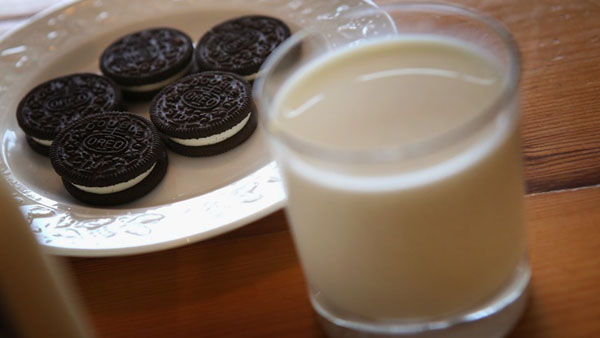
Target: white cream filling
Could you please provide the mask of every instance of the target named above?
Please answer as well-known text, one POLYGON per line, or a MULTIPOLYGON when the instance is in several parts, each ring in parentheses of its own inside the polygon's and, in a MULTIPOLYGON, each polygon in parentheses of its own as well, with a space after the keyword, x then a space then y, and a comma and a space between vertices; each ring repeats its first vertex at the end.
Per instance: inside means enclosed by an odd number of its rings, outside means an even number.
POLYGON ((262 71, 252 74, 244 76, 243 77, 244 79, 248 81, 252 81, 256 79, 257 77, 261 76, 263 72, 262 71))
POLYGON ((252 113, 249 113, 244 119, 233 127, 223 132, 206 137, 202 138, 183 139, 177 138, 170 138, 175 142, 187 146, 202 146, 214 144, 221 142, 231 137, 240 131, 247 123, 252 113))
POLYGON ((107 194, 122 191, 127 189, 141 182, 145 178, 149 175, 156 165, 156 162, 152 167, 143 173, 136 177, 130 180, 113 185, 109 186, 101 187, 90 187, 74 184, 73 185, 79 189, 88 192, 98 194, 107 194))
POLYGON ((191 62, 186 68, 172 76, 164 80, 157 82, 149 84, 132 86, 127 86, 119 85, 123 90, 131 92, 147 92, 155 90, 164 87, 174 81, 178 79, 187 73, 191 66, 191 62))
POLYGON ((35 138, 36 137, 31 137, 34 141, 42 145, 50 147, 53 141, 51 140, 46 140, 35 138))

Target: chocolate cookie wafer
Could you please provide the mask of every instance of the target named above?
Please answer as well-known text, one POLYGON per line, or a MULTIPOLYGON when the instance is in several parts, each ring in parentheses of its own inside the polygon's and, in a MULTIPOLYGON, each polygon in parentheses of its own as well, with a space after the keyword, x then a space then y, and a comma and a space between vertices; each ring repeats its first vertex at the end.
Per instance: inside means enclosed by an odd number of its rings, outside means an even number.
POLYGON ((184 32, 171 28, 152 28, 135 32, 122 37, 111 44, 105 49, 100 59, 100 69, 104 75, 111 78, 120 86, 127 98, 136 99, 150 98, 163 87, 187 74, 193 58, 193 44, 190 38, 184 32))
POLYGON ((227 71, 237 73, 249 81, 253 81, 256 77, 260 67, 273 50, 279 46, 282 42, 290 36, 290 29, 285 23, 278 19, 270 17, 254 15, 255 16, 244 16, 226 21, 214 27, 202 36, 196 47, 196 61, 199 71, 210 70, 227 71))
POLYGON ((124 112, 110 112, 99 115, 95 115, 79 120, 64 130, 57 136, 50 149, 50 157, 53 168, 61 176, 66 190, 74 197, 86 203, 97 205, 111 205, 124 203, 141 197, 151 191, 163 178, 167 169, 167 153, 159 133, 148 120, 136 114, 124 112))
POLYGON ((16 114, 18 124, 26 134, 28 144, 36 151, 47 156, 50 146, 59 132, 80 118, 121 108, 121 91, 113 81, 108 78, 99 75, 88 73, 78 73, 56 78, 45 82, 35 87, 24 96, 18 106, 16 114))
POLYGON ((232 73, 215 71, 194 74, 186 77, 162 90, 153 100, 150 107, 150 114, 151 120, 160 132, 165 135, 165 140, 168 147, 178 153, 188 156, 206 156, 215 155, 230 150, 243 142, 251 136, 257 126, 256 115, 251 97, 251 88, 249 83, 238 75, 232 73))

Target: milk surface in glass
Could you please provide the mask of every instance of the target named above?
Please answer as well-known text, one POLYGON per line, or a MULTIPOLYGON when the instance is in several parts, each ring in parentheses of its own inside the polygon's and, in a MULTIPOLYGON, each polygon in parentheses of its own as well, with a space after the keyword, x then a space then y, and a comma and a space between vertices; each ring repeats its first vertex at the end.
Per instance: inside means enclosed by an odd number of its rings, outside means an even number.
MULTIPOLYGON (((275 147, 288 192, 288 217, 306 277, 312 291, 334 309, 366 318, 437 318, 473 307, 491 298, 504 286, 525 254, 525 245, 522 220, 522 186, 520 148, 515 113, 501 114, 462 139, 415 158, 372 165, 360 163, 337 165, 305 154, 295 155, 275 147)), ((342 151, 391 149, 429 140, 444 134, 479 116, 498 99, 507 81, 489 56, 473 47, 454 40, 430 36, 406 36, 365 43, 343 49, 313 62, 287 80, 274 99, 268 130, 274 134, 283 133, 314 145, 342 151)))

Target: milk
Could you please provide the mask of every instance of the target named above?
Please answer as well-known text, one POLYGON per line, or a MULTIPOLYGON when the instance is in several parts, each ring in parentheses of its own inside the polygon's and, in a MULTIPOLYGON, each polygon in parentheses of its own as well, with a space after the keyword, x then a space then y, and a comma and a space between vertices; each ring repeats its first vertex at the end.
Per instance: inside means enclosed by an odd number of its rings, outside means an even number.
MULTIPOLYGON (((515 106, 508 106, 511 110, 490 119, 478 128, 458 133, 460 140, 449 138, 420 155, 374 164, 323 159, 302 151, 292 151, 275 141, 274 150, 282 171, 288 195, 288 217, 304 271, 313 294, 330 309, 356 316, 389 319, 435 318, 469 309, 493 297, 509 279, 525 253, 522 199, 521 159, 515 106)), ((306 144, 335 151, 383 151, 427 143, 464 126, 487 110, 497 101, 505 85, 505 77, 485 53, 456 41, 426 36, 407 36, 356 45, 337 51, 310 64, 287 81, 274 99, 268 129, 275 136, 283 134, 306 144)))

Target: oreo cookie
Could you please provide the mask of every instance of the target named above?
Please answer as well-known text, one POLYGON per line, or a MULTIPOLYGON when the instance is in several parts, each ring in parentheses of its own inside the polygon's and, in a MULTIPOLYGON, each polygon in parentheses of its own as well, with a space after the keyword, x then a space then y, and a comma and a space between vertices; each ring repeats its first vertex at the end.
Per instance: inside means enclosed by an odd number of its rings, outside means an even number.
POLYGON ((117 109, 121 108, 121 91, 113 81, 105 77, 89 73, 79 73, 56 78, 45 82, 33 88, 21 99, 16 112, 17 121, 22 130, 26 133, 28 144, 40 154, 47 155, 51 144, 60 131, 82 117, 117 109))
POLYGON ((150 98, 163 87, 187 74, 192 63, 193 55, 193 43, 189 36, 178 30, 171 28, 154 28, 138 31, 124 36, 110 44, 104 51, 100 59, 100 69, 104 75, 111 78, 120 86, 127 98, 136 99, 150 98))
POLYGON ((150 106, 150 118, 159 131, 165 136, 165 142, 169 148, 178 153, 188 156, 210 156, 225 152, 237 146, 249 138, 256 128, 257 120, 251 97, 251 87, 249 83, 238 75, 232 73, 216 71, 211 71, 190 75, 171 85, 162 90, 153 100, 150 106))
POLYGON ((159 133, 147 119, 132 113, 124 112, 109 112, 80 119, 57 136, 50 149, 51 164, 61 178, 66 189, 72 196, 86 203, 97 205, 111 205, 125 203, 141 197, 151 191, 162 179, 166 173, 168 160, 167 153, 159 133))
POLYGON ((254 81, 261 66, 268 56, 286 39, 290 36, 290 28, 283 22, 274 17, 256 16, 244 16, 226 21, 214 27, 202 36, 197 45, 195 54, 197 67, 201 71, 208 70, 229 71, 240 75, 249 81, 254 81))

